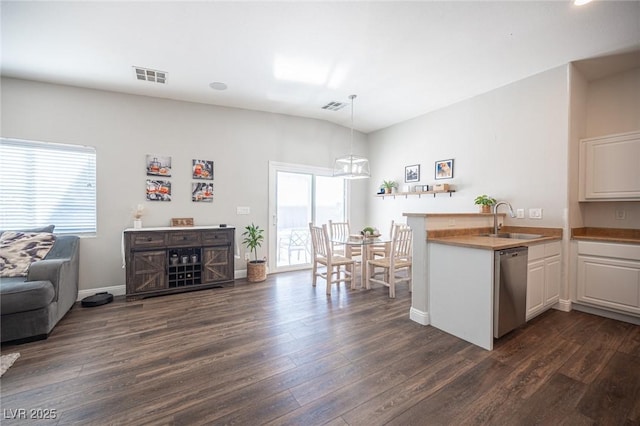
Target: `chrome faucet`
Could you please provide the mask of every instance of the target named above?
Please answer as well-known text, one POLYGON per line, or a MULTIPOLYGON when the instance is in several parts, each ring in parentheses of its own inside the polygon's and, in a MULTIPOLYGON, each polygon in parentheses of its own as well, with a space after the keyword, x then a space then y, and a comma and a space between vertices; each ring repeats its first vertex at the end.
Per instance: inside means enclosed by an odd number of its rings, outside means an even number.
POLYGON ((512 218, 516 217, 512 207, 509 202, 503 201, 501 201, 496 203, 493 207, 493 214, 494 218, 493 225, 493 232, 494 234, 498 234, 498 222, 497 217, 498 207, 501 205, 507 205, 509 209, 509 213, 512 218))

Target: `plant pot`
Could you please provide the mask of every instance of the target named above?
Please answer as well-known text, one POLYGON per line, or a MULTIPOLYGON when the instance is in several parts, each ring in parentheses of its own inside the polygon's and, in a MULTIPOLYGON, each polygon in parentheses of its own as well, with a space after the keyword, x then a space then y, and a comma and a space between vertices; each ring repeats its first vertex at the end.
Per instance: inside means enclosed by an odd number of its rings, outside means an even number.
POLYGON ((384 188, 385 192, 385 194, 391 194, 391 190, 393 189, 390 188, 384 188))
POLYGON ((251 261, 247 262, 247 282, 261 282, 266 280, 267 275, 266 260, 259 260, 257 261, 251 261))
POLYGON ((141 229, 142 227, 142 220, 140 219, 135 219, 133 223, 134 227, 134 229, 141 229))
POLYGON ((491 206, 489 205, 481 205, 480 208, 480 213, 490 214, 491 212, 491 206))

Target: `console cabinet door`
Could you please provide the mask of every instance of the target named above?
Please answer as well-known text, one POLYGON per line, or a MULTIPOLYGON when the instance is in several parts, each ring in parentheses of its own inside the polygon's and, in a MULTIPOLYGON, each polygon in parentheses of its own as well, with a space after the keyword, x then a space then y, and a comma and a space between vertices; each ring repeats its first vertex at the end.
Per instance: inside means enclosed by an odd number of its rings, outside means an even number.
POLYGON ((127 283, 130 288, 127 288, 127 294, 132 294, 160 290, 167 288, 166 261, 166 250, 160 250, 158 251, 147 251, 133 252, 132 257, 132 267, 129 268, 130 278, 127 283))
POLYGON ((233 254, 231 251, 231 246, 227 245, 228 246, 204 247, 202 251, 202 264, 203 268, 202 275, 202 283, 209 283, 223 281, 228 281, 233 279, 233 254))

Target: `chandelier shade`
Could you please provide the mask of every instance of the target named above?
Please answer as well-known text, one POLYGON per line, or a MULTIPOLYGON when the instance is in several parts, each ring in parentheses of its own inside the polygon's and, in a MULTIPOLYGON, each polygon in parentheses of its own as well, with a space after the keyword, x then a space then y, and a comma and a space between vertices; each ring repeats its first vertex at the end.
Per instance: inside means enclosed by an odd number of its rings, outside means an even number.
POLYGON ((342 156, 336 158, 334 163, 333 174, 334 177, 342 177, 346 179, 356 179, 369 178, 370 176, 369 162, 367 158, 353 154, 353 125, 354 121, 353 116, 353 101, 356 97, 356 95, 350 95, 349 98, 351 101, 351 122, 350 145, 350 154, 342 156))
POLYGON ((336 158, 334 165, 333 177, 343 177, 349 179, 354 179, 369 178, 370 176, 369 162, 367 158, 351 154, 336 158))

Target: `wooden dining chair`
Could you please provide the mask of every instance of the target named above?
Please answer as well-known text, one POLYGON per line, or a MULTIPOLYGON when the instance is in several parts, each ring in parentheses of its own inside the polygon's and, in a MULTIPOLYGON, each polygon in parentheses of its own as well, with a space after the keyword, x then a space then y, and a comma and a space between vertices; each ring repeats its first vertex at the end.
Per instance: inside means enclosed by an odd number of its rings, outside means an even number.
POLYGON ((396 225, 393 231, 393 237, 390 252, 388 256, 380 258, 375 258, 367 260, 367 270, 372 272, 367 274, 366 281, 366 288, 371 288, 371 283, 377 283, 389 287, 389 298, 395 298, 395 287, 397 283, 408 282, 411 289, 412 249, 412 231, 408 226, 396 225), (382 270, 382 272, 374 272, 377 268, 382 270), (383 277, 377 278, 378 274, 383 277))
POLYGON ((329 236, 332 243, 332 247, 334 254, 338 254, 351 258, 362 255, 362 248, 359 246, 348 246, 332 241, 339 240, 347 240, 351 234, 351 231, 349 222, 335 222, 329 219, 328 224, 329 236))
MULTIPOLYGON (((391 246, 390 242, 376 244, 370 249, 373 257, 388 257, 390 250, 391 246)), ((389 234, 391 241, 393 238, 396 226, 404 228, 409 226, 405 224, 396 224, 394 220, 391 220, 391 224, 389 234)))
POLYGON ((313 266, 312 270, 313 276, 313 286, 317 286, 316 285, 318 275, 326 280, 326 294, 331 295, 331 285, 334 283, 347 282, 351 283, 351 288, 355 289, 355 281, 353 280, 354 260, 344 256, 334 254, 327 229, 327 225, 315 226, 311 223, 309 225, 313 250, 313 266), (319 265, 323 265, 326 269, 325 273, 319 270, 319 265))

